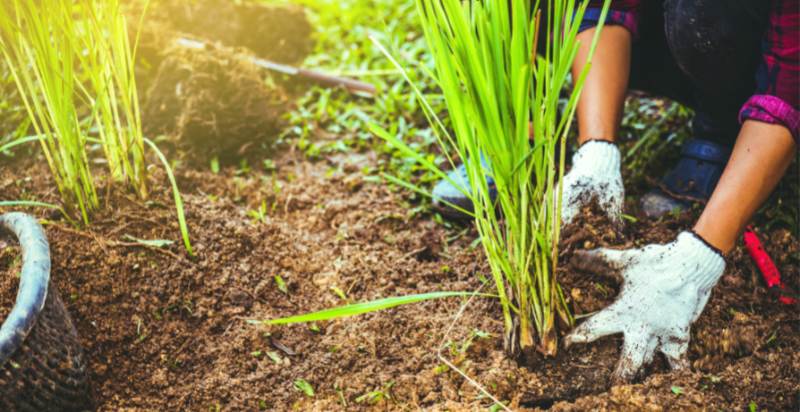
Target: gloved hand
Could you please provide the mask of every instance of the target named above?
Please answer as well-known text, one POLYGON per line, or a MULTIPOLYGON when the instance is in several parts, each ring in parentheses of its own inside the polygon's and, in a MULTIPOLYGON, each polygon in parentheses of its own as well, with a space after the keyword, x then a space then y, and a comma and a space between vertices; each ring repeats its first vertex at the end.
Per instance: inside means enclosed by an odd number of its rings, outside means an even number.
POLYGON ((690 326, 700 315, 709 298, 711 290, 723 273, 725 262, 720 252, 708 244, 694 232, 682 232, 673 243, 662 245, 650 245, 639 249, 623 250, 601 249, 585 252, 578 256, 579 264, 585 268, 596 268, 603 265, 619 272, 622 282, 621 293, 613 304, 588 319, 566 337, 566 344, 591 342, 603 336, 618 333, 624 333, 624 342, 621 356, 613 376, 616 381, 627 381, 632 379, 643 365, 651 361, 657 349, 664 354, 673 369, 688 367, 687 352, 690 335, 690 326))
POLYGON ((577 152, 573 155, 572 168, 562 179, 563 188, 562 207, 562 224, 570 224, 579 213, 582 207, 588 204, 595 197, 600 207, 614 223, 619 224, 620 220, 624 197, 624 190, 620 168, 621 156, 617 147, 612 142, 591 140, 582 145, 577 152))

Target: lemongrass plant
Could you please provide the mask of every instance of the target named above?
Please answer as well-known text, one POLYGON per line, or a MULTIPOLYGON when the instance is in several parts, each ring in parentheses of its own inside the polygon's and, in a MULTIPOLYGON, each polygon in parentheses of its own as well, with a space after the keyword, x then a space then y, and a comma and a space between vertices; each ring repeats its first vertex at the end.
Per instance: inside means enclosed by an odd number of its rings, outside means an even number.
POLYGON ((88 220, 88 212, 98 206, 85 149, 90 131, 98 134, 111 177, 114 181, 129 183, 142 199, 147 197, 144 145, 134 73, 133 49, 130 45, 125 17, 121 12, 118 0, 53 0, 45 10, 40 3, 15 0, 0 13, 1 40, 5 59, 9 64, 37 133, 43 137, 43 147, 62 195, 70 194, 67 205, 77 204, 84 221, 88 220), (82 123, 83 107, 91 110, 91 123, 82 123), (81 185, 76 187, 72 169, 81 178, 81 185))
POLYGON ((100 144, 111 181, 128 185, 142 200, 147 198, 147 171, 144 152, 146 144, 152 148, 167 170, 172 187, 184 246, 193 254, 181 199, 169 164, 154 144, 143 136, 134 69, 136 42, 130 44, 125 17, 121 10, 119 0, 52 0, 47 2, 10 0, 0 10, 0 51, 9 67, 37 136, 21 138, 4 146, 9 147, 33 140, 39 141, 67 211, 79 213, 84 223, 88 223, 90 212, 100 206, 90 165, 89 144, 100 144))
MULTIPOLYGON (((569 325, 573 322, 556 277, 561 220, 560 215, 562 197, 558 183, 564 174, 566 141, 599 34, 608 11, 610 0, 605 0, 586 64, 574 83, 565 104, 560 100, 578 51, 577 33, 588 3, 571 0, 538 0, 533 4, 528 0, 416 0, 426 40, 434 58, 435 70, 432 74, 444 96, 453 135, 427 102, 422 92, 412 84, 450 166, 456 156, 465 164, 471 188, 461 188, 473 203, 472 215, 490 266, 503 313, 506 350, 511 354, 535 349, 546 355, 555 355, 557 348, 556 315, 569 325), (497 197, 492 200, 487 176, 495 182, 497 197)), ((259 322, 272 325, 337 318, 384 308, 377 301, 356 304, 309 314, 259 322)), ((450 179, 443 170, 397 136, 373 123, 371 131, 442 179, 450 179)), ((386 174, 387 180, 414 191, 429 195, 423 188, 386 174)), ((388 51, 377 45, 410 83, 409 75, 388 51)), ((414 303, 426 294, 391 301, 396 304, 414 303)))
MULTIPOLYGON (((559 104, 580 45, 576 37, 588 3, 565 0, 530 1, 526 0, 493 1, 417 0, 425 37, 435 62, 434 76, 444 95, 453 135, 430 109, 427 114, 433 121, 443 153, 456 155, 464 163, 470 184, 464 193, 473 203, 472 215, 493 275, 503 314, 506 350, 510 353, 535 349, 546 355, 555 355, 557 348, 556 315, 570 326, 573 321, 556 277, 561 220, 561 195, 558 183, 564 173, 565 145, 585 77, 590 67, 588 61, 579 77, 575 79, 566 104, 559 104), (496 188, 496 199, 491 198, 488 178, 492 179, 496 188)), ((400 139, 378 129, 378 134, 402 151, 410 154, 413 150, 400 139)), ((442 177, 447 176, 429 161, 421 163, 442 177)), ((604 20, 609 5, 606 0, 600 20, 604 20)), ((595 33, 591 56, 601 27, 595 33)), ((446 156, 453 168, 452 157, 446 156)))
POLYGON ((144 153, 145 146, 134 69, 135 46, 131 47, 127 30, 128 25, 120 7, 120 0, 82 0, 75 3, 76 13, 83 18, 82 30, 77 35, 80 47, 79 59, 88 89, 87 98, 108 165, 110 175, 114 181, 130 184, 142 199, 147 197, 146 172, 144 153))
POLYGON ((89 220, 87 214, 99 204, 85 148, 87 136, 81 123, 80 114, 75 102, 79 97, 79 75, 76 71, 77 64, 76 41, 76 23, 69 9, 65 10, 66 2, 56 1, 46 11, 38 2, 13 0, 0 7, 0 48, 13 76, 35 131, 40 138, 41 146, 59 191, 68 209, 77 210, 85 222, 89 220))

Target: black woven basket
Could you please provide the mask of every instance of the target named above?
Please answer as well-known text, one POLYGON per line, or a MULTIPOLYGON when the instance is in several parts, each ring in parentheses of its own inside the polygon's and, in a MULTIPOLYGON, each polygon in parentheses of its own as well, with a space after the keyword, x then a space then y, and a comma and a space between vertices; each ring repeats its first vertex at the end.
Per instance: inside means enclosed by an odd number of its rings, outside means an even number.
POLYGON ((9 232, 18 238, 22 249, 23 263, 16 300, 12 310, 0 328, 0 411, 83 411, 91 408, 87 371, 82 349, 77 337, 77 332, 54 286, 50 282, 50 263, 49 246, 42 228, 34 218, 20 213, 0 214, 0 230, 9 232))

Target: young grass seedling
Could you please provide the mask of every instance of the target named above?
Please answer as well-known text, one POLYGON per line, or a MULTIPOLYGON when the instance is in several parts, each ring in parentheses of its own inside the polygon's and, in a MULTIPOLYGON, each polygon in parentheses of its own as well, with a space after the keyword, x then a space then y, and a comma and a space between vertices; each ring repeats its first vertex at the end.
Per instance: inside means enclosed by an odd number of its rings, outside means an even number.
MULTIPOLYGON (((0 10, 0 51, 12 75, 36 135, 21 138, 4 145, 0 151, 31 141, 39 141, 44 155, 60 193, 67 212, 80 214, 83 223, 88 223, 90 212, 100 207, 91 166, 87 143, 98 143, 102 149, 110 180, 128 186, 143 200, 147 199, 147 171, 144 152, 146 144, 151 147, 165 166, 172 185, 181 232, 187 252, 193 255, 181 199, 169 164, 156 146, 143 135, 135 76, 135 56, 139 32, 131 46, 128 34, 128 25, 118 0, 54 0, 46 3, 16 0, 9 0, 0 10)), ((150 4, 145 0, 144 9, 150 4)))
POLYGON ((260 206, 256 209, 252 209, 247 211, 247 215, 252 219, 254 223, 266 223, 268 214, 268 209, 266 200, 262 200, 260 206))
POLYGON ((0 11, 0 49, 16 84, 53 176, 68 211, 78 211, 83 221, 88 223, 88 215, 99 203, 85 148, 87 135, 76 101, 80 98, 80 75, 76 70, 79 65, 78 51, 80 47, 77 37, 78 28, 71 12, 72 1, 58 0, 49 3, 47 12, 36 2, 13 0, 4 4, 0 11))
MULTIPOLYGON (((436 139, 450 167, 455 167, 454 157, 460 159, 466 167, 470 187, 460 189, 472 202, 472 211, 455 208, 473 217, 490 267, 502 309, 505 349, 511 354, 534 349, 551 357, 557 350, 556 315, 567 324, 574 322, 556 278, 562 195, 558 183, 564 174, 566 141, 585 79, 591 64, 587 61, 564 104, 561 95, 578 52, 577 34, 588 3, 569 0, 550 0, 546 2, 522 0, 497 1, 415 0, 426 40, 435 63, 435 71, 431 74, 442 91, 448 111, 449 127, 438 116, 408 73, 381 44, 374 42, 409 83, 434 130, 436 139)), ((446 297, 445 293, 386 299, 341 307, 315 313, 264 322, 270 324, 305 322, 353 315, 436 297, 446 297)), ((419 152, 399 136, 373 123, 369 129, 400 153, 435 176, 459 187, 430 157, 419 152)), ((429 195, 426 190, 404 179, 384 174, 386 180, 414 192, 429 195)), ((611 1, 605 0, 589 56, 593 53, 611 1)))
MULTIPOLYGON (((472 211, 461 210, 473 217, 492 272, 503 313, 506 350, 512 354, 534 348, 547 355, 554 355, 557 347, 556 315, 569 325, 573 322, 556 277, 561 220, 561 194, 558 183, 564 172, 565 144, 590 63, 573 82, 574 86, 564 108, 560 107, 561 95, 578 51, 577 32, 588 3, 568 0, 550 0, 546 2, 521 0, 500 1, 416 0, 426 39, 435 62, 434 78, 442 90, 448 111, 450 128, 439 118, 418 88, 414 89, 436 133, 438 142, 452 167, 456 156, 465 164, 470 188, 460 188, 473 204, 472 211)), ((433 173, 459 187, 436 165, 397 136, 374 124, 372 130, 391 145, 433 173)), ((387 175, 388 180, 420 193, 426 193, 424 189, 387 175)), ((409 80, 406 70, 385 50, 386 55, 409 80)), ((606 1, 599 20, 603 22, 609 5, 606 1)))
POLYGON ((313 388, 310 383, 309 383, 304 379, 301 378, 294 381, 294 387, 304 393, 308 397, 315 397, 315 392, 313 388))
POLYGON ((288 296, 289 292, 288 287, 283 279, 280 275, 275 275, 274 278, 276 284, 279 290, 280 291, 288 296))

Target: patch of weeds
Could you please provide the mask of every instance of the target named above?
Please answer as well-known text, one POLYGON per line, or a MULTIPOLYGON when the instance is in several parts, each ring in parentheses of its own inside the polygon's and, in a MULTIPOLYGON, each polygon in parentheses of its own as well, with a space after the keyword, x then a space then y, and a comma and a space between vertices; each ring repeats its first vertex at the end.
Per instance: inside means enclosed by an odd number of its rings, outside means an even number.
POLYGON ((252 219, 253 223, 266 223, 268 215, 268 208, 266 200, 263 200, 257 209, 251 209, 247 211, 247 215, 252 219))
POLYGON ((689 124, 694 112, 675 102, 661 98, 655 98, 639 93, 634 93, 627 99, 620 132, 620 149, 623 155, 623 174, 627 186, 644 186, 649 185, 648 176, 661 176, 672 166, 679 156, 681 144, 691 135, 689 124))
MULTIPOLYGON (((375 84, 379 94, 373 99, 356 97, 338 90, 315 88, 299 100, 296 110, 288 115, 290 125, 281 138, 290 143, 314 160, 330 153, 373 151, 381 155, 377 167, 371 169, 368 181, 384 182, 379 173, 389 173, 404 181, 412 181, 423 186, 436 180, 433 174, 425 170, 372 134, 367 127, 370 122, 395 125, 391 132, 411 139, 419 152, 429 153, 430 160, 440 162, 435 138, 409 85, 392 65, 370 41, 370 35, 390 48, 396 56, 416 69, 411 71, 412 81, 426 92, 435 110, 443 112, 443 98, 433 86, 433 81, 426 74, 433 68, 432 59, 426 48, 413 2, 397 2, 393 0, 345 0, 335 3, 319 0, 297 0, 312 12, 310 17, 316 32, 317 45, 314 53, 306 59, 305 65, 326 70, 339 75, 350 76, 375 84)), ((410 194, 416 200, 424 200, 419 195, 410 194)))
POLYGON ((249 174, 252 170, 246 158, 242 158, 240 161, 239 165, 235 172, 236 177, 237 176, 244 176, 249 174))
MULTIPOLYGON (((460 365, 465 359, 470 348, 476 340, 484 339, 488 339, 493 336, 489 333, 475 328, 466 338, 459 343, 452 341, 446 342, 445 347, 449 349, 449 351, 451 358, 451 362, 456 365, 460 365)), ((436 374, 440 374, 448 370, 448 365, 441 364, 435 368, 434 373, 436 374)))
POLYGON ((390 388, 394 385, 394 381, 390 381, 381 388, 377 390, 366 393, 356 398, 355 402, 360 404, 365 403, 370 405, 374 405, 381 402, 385 400, 391 400, 390 388))

